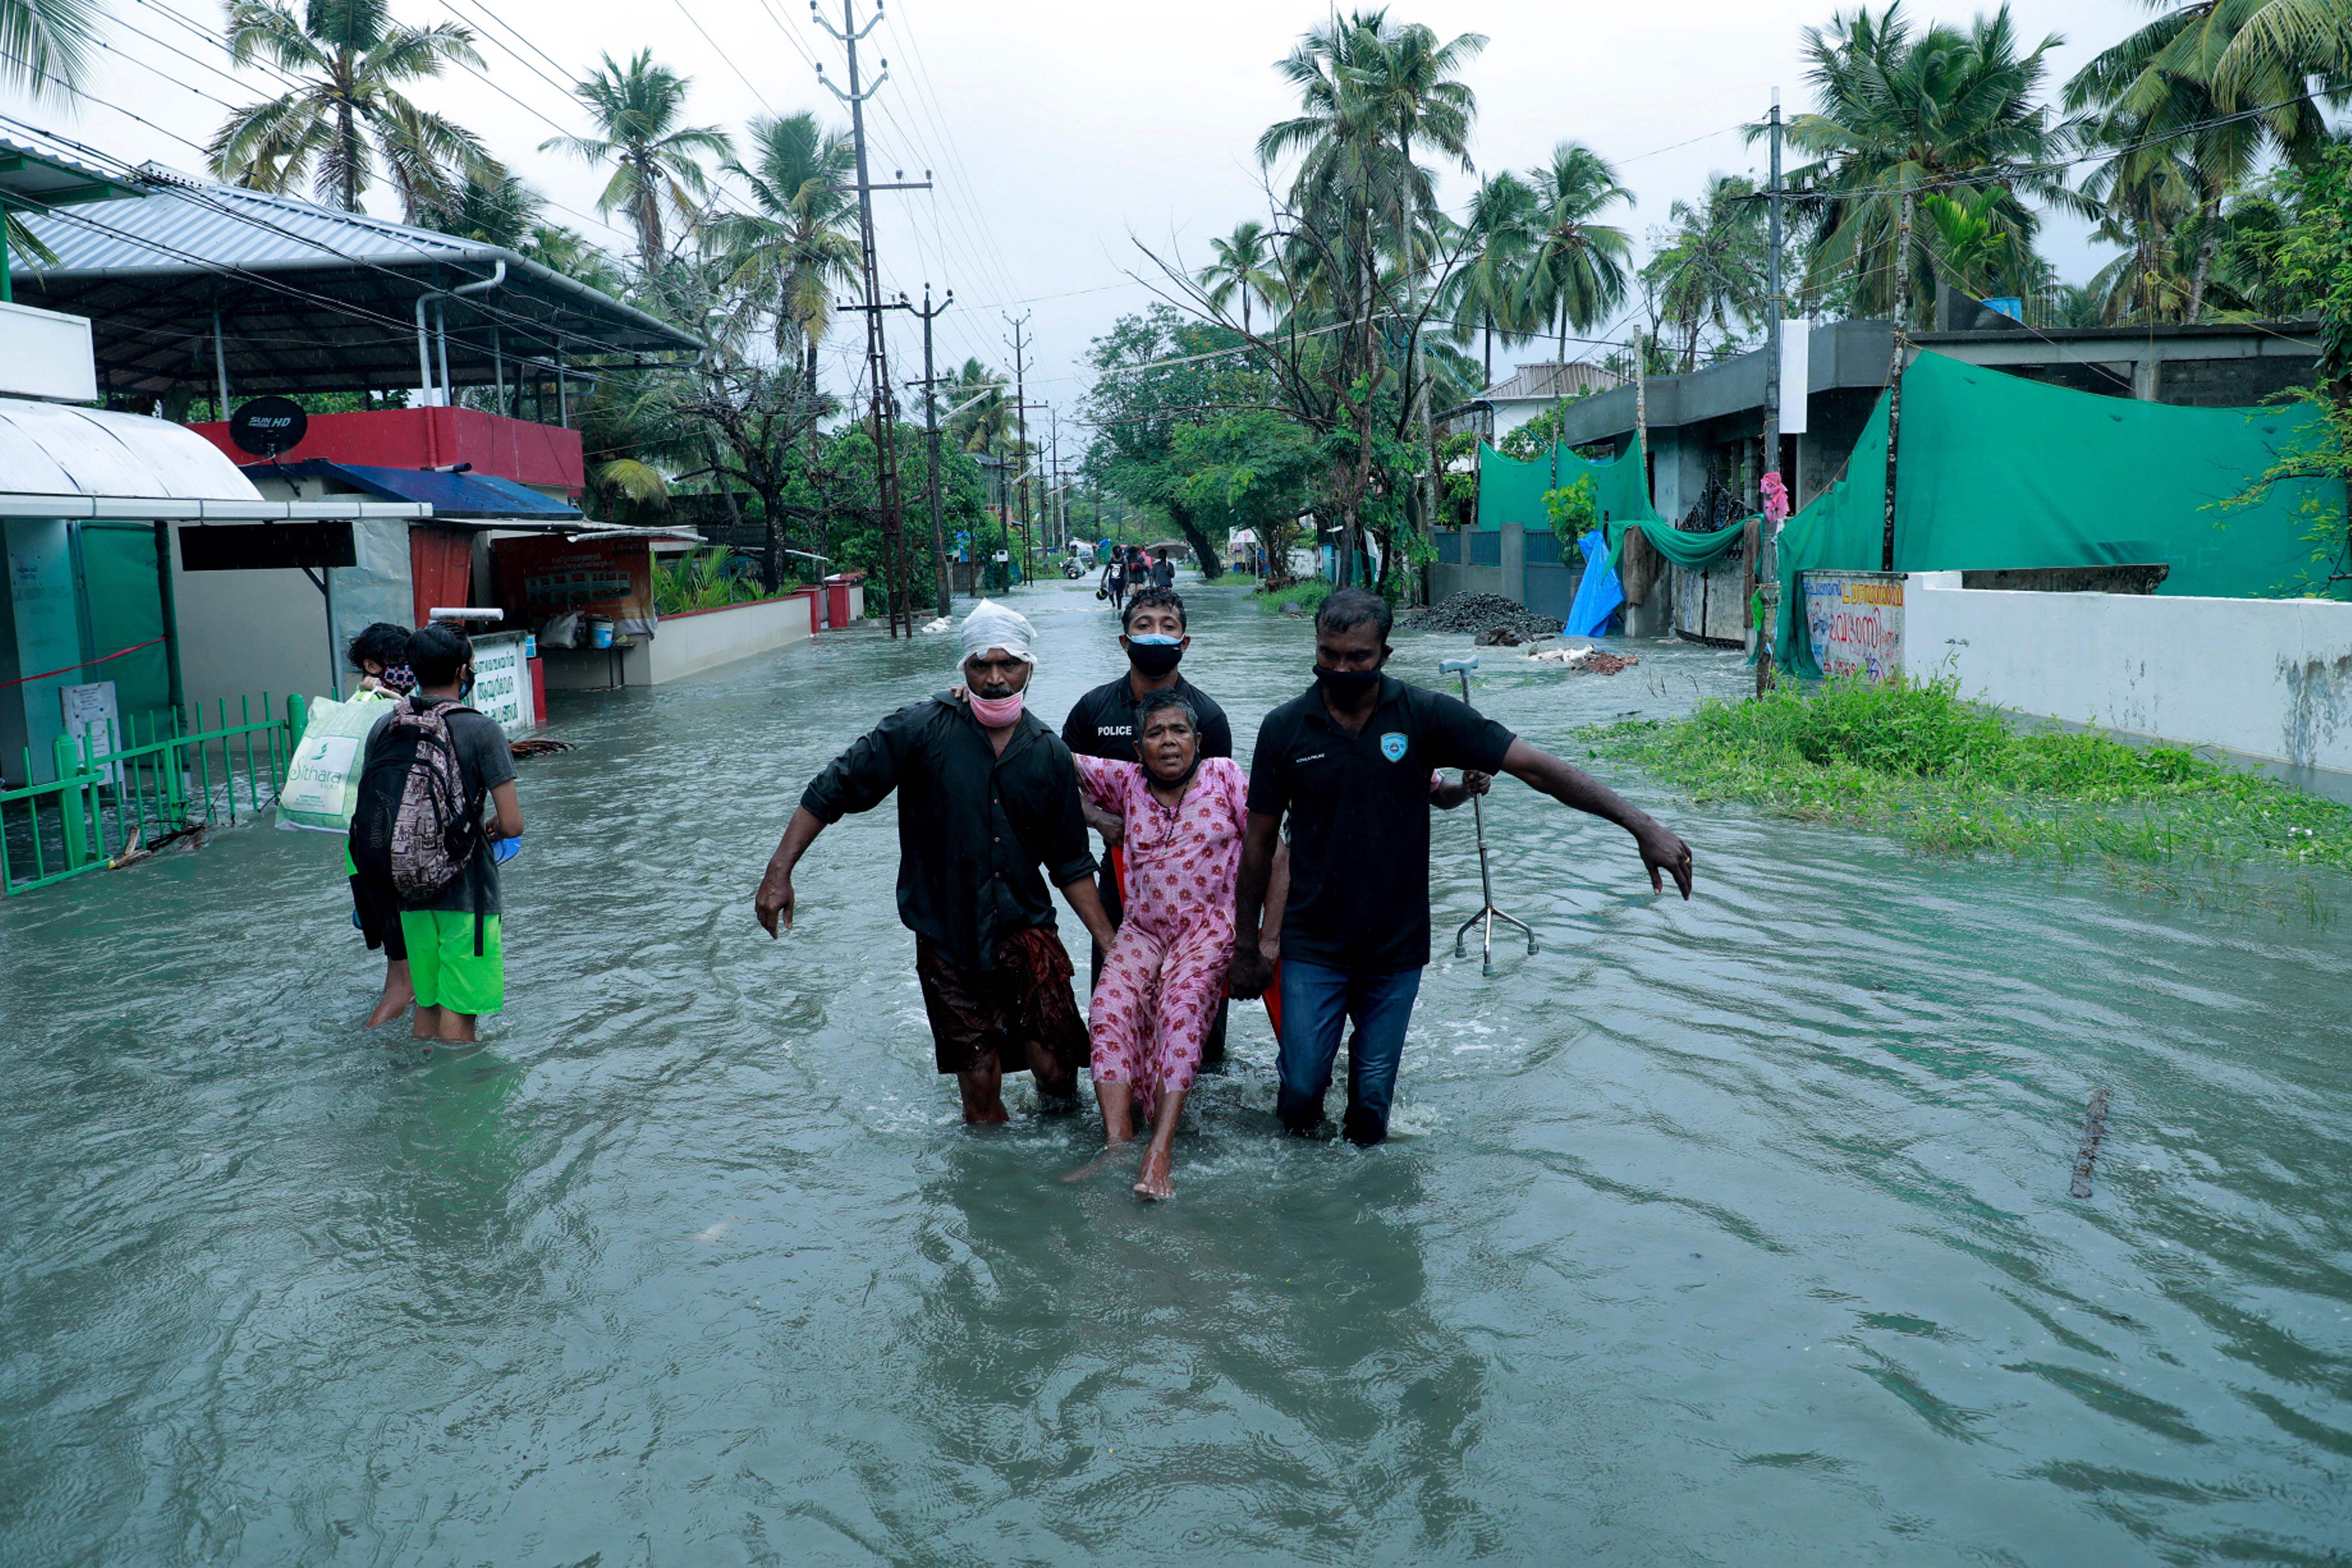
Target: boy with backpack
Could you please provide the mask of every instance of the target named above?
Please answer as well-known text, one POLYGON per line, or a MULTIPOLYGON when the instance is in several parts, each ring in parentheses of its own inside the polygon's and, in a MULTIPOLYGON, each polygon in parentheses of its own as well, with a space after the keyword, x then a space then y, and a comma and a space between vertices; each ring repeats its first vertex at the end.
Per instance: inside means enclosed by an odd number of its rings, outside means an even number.
POLYGON ((413 1035, 423 1041, 472 1043, 478 1015, 500 1010, 504 1002, 498 864, 518 851, 523 827, 509 744, 497 722, 462 704, 474 681, 469 639, 451 627, 434 624, 412 634, 406 653, 417 689, 370 731, 351 835, 352 858, 376 898, 397 909, 416 1005, 413 1035), (483 826, 486 803, 496 811, 493 826, 483 826))

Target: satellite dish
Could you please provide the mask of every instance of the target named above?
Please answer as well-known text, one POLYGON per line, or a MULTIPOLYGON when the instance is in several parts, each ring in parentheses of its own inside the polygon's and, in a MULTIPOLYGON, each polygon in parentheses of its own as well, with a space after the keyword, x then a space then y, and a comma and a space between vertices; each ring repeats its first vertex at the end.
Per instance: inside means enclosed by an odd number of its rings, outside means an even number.
POLYGON ((274 458, 299 445, 307 431, 308 416, 299 405, 286 397, 268 396, 249 400, 236 409, 229 420, 230 440, 241 450, 266 458, 274 458))

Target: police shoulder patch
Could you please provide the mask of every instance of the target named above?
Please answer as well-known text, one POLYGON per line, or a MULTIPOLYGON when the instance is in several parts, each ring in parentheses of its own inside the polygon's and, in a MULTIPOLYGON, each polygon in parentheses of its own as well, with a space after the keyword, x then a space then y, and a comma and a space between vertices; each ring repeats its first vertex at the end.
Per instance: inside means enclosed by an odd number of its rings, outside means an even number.
POLYGON ((1381 749, 1384 757, 1391 763, 1400 762, 1404 756, 1408 747, 1407 735, 1399 731, 1391 731, 1383 734, 1381 739, 1381 749))

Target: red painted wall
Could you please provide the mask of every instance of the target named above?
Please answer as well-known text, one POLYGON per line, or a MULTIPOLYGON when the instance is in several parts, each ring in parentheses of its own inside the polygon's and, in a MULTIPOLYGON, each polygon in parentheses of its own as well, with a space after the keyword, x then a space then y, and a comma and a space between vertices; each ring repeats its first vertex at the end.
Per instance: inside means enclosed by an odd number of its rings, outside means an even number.
MULTIPOLYGON (((280 457, 285 462, 314 458, 386 468, 421 469, 467 462, 478 473, 537 486, 562 487, 576 496, 584 483, 581 432, 460 407, 376 410, 311 416, 303 443, 280 457)), ((206 422, 189 426, 238 464, 257 461, 229 441, 226 422, 206 422)))

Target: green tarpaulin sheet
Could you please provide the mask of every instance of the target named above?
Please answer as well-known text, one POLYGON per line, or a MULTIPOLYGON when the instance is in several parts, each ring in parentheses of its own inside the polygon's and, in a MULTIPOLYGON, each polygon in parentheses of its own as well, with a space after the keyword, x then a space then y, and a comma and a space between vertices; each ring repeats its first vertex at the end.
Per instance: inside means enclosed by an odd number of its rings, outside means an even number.
POLYGON ((1612 558, 1626 526, 1640 526, 1666 559, 1688 568, 1703 570, 1734 546, 1741 537, 1740 521, 1714 533, 1683 532, 1657 517, 1645 484, 1645 466, 1636 449, 1612 460, 1593 461, 1562 446, 1552 456, 1529 461, 1514 460, 1491 447, 1481 447, 1477 527, 1484 531, 1496 531, 1508 517, 1530 531, 1549 531, 1554 527, 1543 502, 1546 492, 1555 487, 1553 459, 1557 458, 1557 487, 1565 488, 1591 474, 1612 558))
POLYGON ((1550 531, 1553 526, 1543 500, 1549 489, 1570 486, 1588 473, 1594 478, 1602 519, 1616 521, 1655 519, 1645 479, 1645 464, 1637 447, 1612 460, 1592 461, 1562 446, 1550 456, 1526 462, 1510 458, 1491 447, 1480 447, 1477 526, 1481 531, 1497 531, 1507 518, 1532 531, 1550 531))
MULTIPOLYGON (((2050 386, 1923 352, 1905 373, 1894 564, 1900 571, 1972 570, 2162 562, 2171 568, 2158 592, 2171 595, 2264 597, 2294 595, 2313 567, 2310 501, 2342 520, 2344 488, 2340 480, 2281 482, 2254 506, 2221 507, 2295 446, 2315 412, 2303 405, 2201 409, 2129 400, 2050 386)), ((1877 570, 1882 564, 1886 401, 1883 395, 1854 447, 1845 475, 1790 520, 1780 538, 1777 657, 1793 674, 1818 676, 1798 606, 1798 574, 1817 569, 1877 570)))

